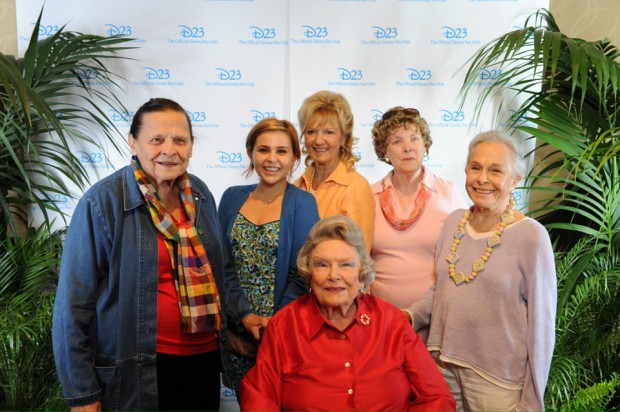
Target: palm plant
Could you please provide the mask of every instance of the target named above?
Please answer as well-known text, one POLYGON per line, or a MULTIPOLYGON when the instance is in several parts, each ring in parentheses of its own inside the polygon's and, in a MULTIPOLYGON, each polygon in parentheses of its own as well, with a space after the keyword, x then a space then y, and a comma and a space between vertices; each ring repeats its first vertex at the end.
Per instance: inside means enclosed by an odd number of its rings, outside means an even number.
POLYGON ((17 59, 0 53, 0 228, 16 233, 16 219, 27 221, 25 205, 35 203, 42 209, 46 223, 49 222, 47 210, 61 211, 53 201, 55 195, 69 195, 68 181, 81 189, 88 181, 88 174, 71 146, 76 143, 90 145, 103 149, 102 141, 107 141, 118 151, 117 138, 120 134, 101 107, 107 106, 123 111, 123 106, 118 98, 119 85, 115 80, 116 76, 106 68, 106 63, 121 58, 118 53, 128 48, 121 45, 131 39, 116 36, 106 37, 68 32, 62 28, 48 38, 38 39, 42 11, 35 24, 30 41, 23 58, 17 59), (96 74, 100 88, 92 87, 83 77, 84 73, 96 74))
POLYGON ((53 286, 56 282, 63 231, 58 231, 50 234, 45 225, 36 230, 31 230, 23 237, 7 237, 0 242, 0 248, 6 252, 0 256, 0 410, 37 410, 41 409, 58 410, 64 408, 64 401, 55 372, 51 341, 51 315, 54 302, 53 286))
POLYGON ((501 99, 497 113, 507 112, 514 104, 519 105, 508 120, 508 126, 521 131, 540 142, 537 149, 548 148, 548 154, 540 160, 535 174, 529 176, 530 190, 546 192, 547 196, 540 202, 530 205, 530 214, 537 215, 548 228, 557 246, 567 250, 581 237, 587 235, 601 235, 606 244, 618 246, 617 234, 620 228, 620 205, 617 154, 620 149, 620 66, 616 60, 620 55, 620 51, 606 40, 591 42, 565 36, 560 30, 552 15, 544 9, 527 18, 524 28, 504 34, 483 47, 468 61, 469 67, 461 92, 463 97, 478 84, 479 73, 493 66, 498 74, 485 86, 478 100, 476 116, 480 114, 485 102, 492 98, 510 95, 513 99, 501 99))
POLYGON ((49 409, 58 410, 64 408, 64 401, 55 372, 51 343, 51 323, 58 263, 62 241, 62 231, 51 233, 52 224, 47 211, 62 212, 53 200, 59 196, 70 196, 69 183, 82 190, 88 182, 88 174, 77 155, 75 147, 88 146, 98 148, 105 154, 107 144, 120 151, 116 141, 120 134, 106 114, 107 108, 121 112, 125 111, 118 97, 119 84, 115 81, 118 77, 107 68, 108 63, 121 58, 120 52, 130 48, 122 45, 132 39, 115 36, 106 37, 68 32, 62 28, 48 38, 38 39, 42 11, 34 27, 24 58, 18 59, 0 53, 0 409, 19 410, 49 409), (27 204, 36 204, 44 213, 44 223, 37 229, 28 228, 24 234, 18 229, 20 221, 27 224, 27 204), (91 85, 83 73, 96 77, 96 86, 91 85))
POLYGON ((617 61, 620 51, 607 40, 591 42, 563 35, 550 12, 541 9, 526 20, 524 27, 504 34, 481 48, 466 64, 468 68, 461 91, 463 105, 470 90, 481 86, 475 116, 481 115, 486 102, 492 99, 498 103, 497 119, 503 118, 504 113, 513 112, 506 121, 507 127, 519 131, 537 142, 537 148, 531 154, 547 153, 538 158, 527 180, 527 189, 539 195, 541 199, 530 203, 527 213, 538 218, 549 230, 555 250, 558 281, 558 307, 556 323, 556 345, 546 395, 546 405, 552 409, 577 410, 605 410, 620 386, 620 173, 618 159, 620 148, 620 66, 617 61), (498 74, 486 83, 479 82, 480 73, 491 68, 498 74))

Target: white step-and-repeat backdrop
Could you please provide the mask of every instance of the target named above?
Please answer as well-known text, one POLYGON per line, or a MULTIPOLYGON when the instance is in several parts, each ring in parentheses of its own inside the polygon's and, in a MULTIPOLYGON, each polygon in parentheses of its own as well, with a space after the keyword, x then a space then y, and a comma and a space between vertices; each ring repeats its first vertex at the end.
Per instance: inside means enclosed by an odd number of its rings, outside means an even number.
MULTIPOLYGON (((190 171, 206 181, 218 201, 226 187, 246 182, 242 173, 249 163, 244 148, 244 140, 250 128, 260 119, 270 116, 288 119, 297 125, 296 113, 304 98, 317 91, 325 89, 341 93, 350 101, 355 118, 354 135, 360 139, 356 149, 362 157, 357 168, 372 184, 383 177, 390 168, 377 160, 371 142, 372 125, 387 109, 398 105, 417 108, 429 123, 434 143, 424 164, 438 174, 455 183, 465 195, 463 169, 468 141, 479 131, 501 126, 510 113, 502 113, 496 118, 494 107, 485 108, 486 116, 477 122, 473 120, 475 96, 461 110, 457 109, 457 97, 464 75, 460 69, 476 50, 497 36, 522 25, 526 17, 539 8, 550 6, 547 0, 107 0, 46 0, 40 36, 48 36, 65 24, 67 30, 103 35, 124 35, 135 39, 130 44, 136 48, 123 54, 132 59, 120 61, 112 68, 124 77, 122 99, 128 110, 120 113, 109 107, 103 107, 125 138, 134 111, 150 97, 169 97, 181 103, 190 114, 196 138, 190 171)), ((76 147, 76 153, 90 173, 93 182, 128 163, 129 153, 108 153, 112 162, 106 163, 105 154, 94 148, 76 147)), ((44 0, 21 0, 16 2, 19 51, 24 52, 44 0)), ((70 215, 77 199, 58 197, 61 208, 70 215)), ((492 67, 481 74, 479 83, 484 84, 497 73, 492 67)), ((84 80, 99 88, 97 73, 84 73, 84 80)), ((223 402, 225 408, 236 409, 233 398, 226 396, 223 402)), ((38 210, 30 210, 35 220, 38 210)))

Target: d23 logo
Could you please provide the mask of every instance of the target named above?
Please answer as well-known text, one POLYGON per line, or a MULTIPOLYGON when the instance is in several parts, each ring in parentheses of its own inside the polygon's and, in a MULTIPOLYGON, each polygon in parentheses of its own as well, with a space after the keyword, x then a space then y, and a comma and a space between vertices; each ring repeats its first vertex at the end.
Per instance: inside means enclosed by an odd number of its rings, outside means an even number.
POLYGON ((242 74, 240 70, 236 69, 232 69, 216 68, 217 78, 220 80, 225 80, 234 81, 241 80, 242 78, 242 74))
POLYGON ((372 109, 371 112, 372 114, 372 118, 374 122, 381 120, 384 114, 385 113, 377 109, 372 109))
MULTIPOLYGON (((38 34, 39 36, 46 37, 51 36, 59 31, 59 26, 55 25, 45 25, 41 24, 39 25, 38 34)), ((34 26, 36 24, 34 23, 30 23, 34 26)))
POLYGON ((122 111, 120 112, 116 110, 110 108, 109 113, 110 111, 109 118, 114 122, 126 122, 128 123, 132 121, 134 116, 134 112, 132 111, 122 111))
POLYGON ((190 120, 190 122, 194 123, 205 122, 206 120, 206 113, 203 111, 188 111, 186 112, 190 120))
POLYGON ((322 27, 318 26, 316 27, 305 25, 302 26, 303 34, 306 38, 324 38, 328 36, 328 31, 327 27, 322 27))
POLYGON ((349 80, 358 81, 363 79, 363 74, 362 70, 353 69, 339 68, 338 67, 339 74, 339 78, 342 80, 349 80))
POLYGON ((432 74, 431 70, 423 69, 407 68, 407 78, 412 81, 427 81, 432 79, 432 74))
POLYGON ((48 199, 53 203, 59 205, 66 204, 68 201, 68 197, 69 196, 58 193, 48 194, 48 199))
POLYGON ((218 156, 218 160, 223 164, 233 164, 240 163, 242 160, 242 156, 241 152, 231 152, 217 151, 218 156))
POLYGON ((454 28, 447 26, 442 26, 442 29, 444 29, 443 36, 447 39, 463 39, 468 37, 468 29, 463 27, 461 28, 454 28))
POLYGON ((94 80, 98 78, 99 77, 99 73, 96 69, 90 68, 85 69, 81 68, 76 68, 74 70, 76 74, 80 79, 85 80, 94 80))
POLYGON ((144 67, 146 77, 150 80, 166 80, 170 79, 171 75, 169 69, 163 68, 165 69, 161 69, 149 67, 144 67))
POLYGON ((372 26, 373 31, 373 36, 378 39, 392 39, 397 37, 398 33, 397 28, 393 27, 388 27, 372 26))
POLYGON ((498 79, 501 75, 503 70, 499 69, 482 69, 479 76, 481 80, 494 80, 498 79))
POLYGON ((251 34, 252 37, 256 39, 273 39, 276 37, 276 33, 275 28, 262 28, 255 26, 250 26, 251 34))
POLYGON ((82 151, 78 151, 76 155, 80 162, 88 164, 89 163, 99 163, 103 161, 103 154, 100 152, 93 152, 89 153, 82 151))
POLYGON ((465 115, 463 111, 458 111, 440 110, 441 117, 442 121, 449 122, 460 122, 465 120, 465 115))
POLYGON ((268 111, 262 112, 258 110, 249 110, 252 115, 252 117, 253 121, 258 122, 266 118, 272 117, 276 117, 276 116, 275 112, 270 112, 268 111))
POLYGON ((176 26, 180 29, 179 33, 181 37, 186 38, 204 38, 205 34, 204 27, 191 27, 184 25, 180 25, 176 26))
POLYGON ((103 26, 107 27, 107 34, 111 36, 121 36, 125 37, 130 36, 133 34, 132 27, 129 25, 119 25, 119 26, 112 24, 106 24, 103 26))

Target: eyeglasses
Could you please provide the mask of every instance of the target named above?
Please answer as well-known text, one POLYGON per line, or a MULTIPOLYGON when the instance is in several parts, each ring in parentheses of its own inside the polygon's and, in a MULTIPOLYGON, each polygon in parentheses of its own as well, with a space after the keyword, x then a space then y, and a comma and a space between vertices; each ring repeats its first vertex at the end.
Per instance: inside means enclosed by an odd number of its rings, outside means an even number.
POLYGON ((381 118, 382 123, 386 121, 398 113, 403 113, 406 115, 414 116, 419 116, 420 114, 418 110, 414 108, 407 108, 400 107, 393 109, 383 114, 382 119, 381 118))

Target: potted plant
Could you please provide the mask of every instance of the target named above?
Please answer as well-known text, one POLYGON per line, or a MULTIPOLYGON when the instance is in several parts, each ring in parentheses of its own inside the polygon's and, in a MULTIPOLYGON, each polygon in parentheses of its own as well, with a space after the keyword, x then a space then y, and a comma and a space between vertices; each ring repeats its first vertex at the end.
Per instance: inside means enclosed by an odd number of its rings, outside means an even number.
POLYGON ((527 188, 539 198, 530 202, 528 214, 540 220, 549 230, 556 254, 558 282, 558 306, 556 326, 556 346, 546 394, 546 405, 552 409, 602 410, 608 407, 620 385, 620 219, 620 174, 618 158, 620 143, 620 66, 617 61, 620 51, 606 39, 592 42, 566 36, 560 30, 551 13, 542 8, 526 20, 524 27, 504 34, 484 46, 466 63, 467 71, 461 91, 463 105, 471 88, 480 87, 480 74, 491 67, 496 75, 485 84, 476 105, 476 116, 480 116, 487 100, 499 99, 498 119, 505 113, 512 113, 507 119, 507 128, 518 131, 537 142, 535 165, 527 180, 527 188))
POLYGON ((65 406, 55 372, 51 344, 51 324, 57 268, 61 250, 63 230, 52 232, 53 223, 46 211, 61 212, 54 199, 59 196, 70 196, 68 182, 82 189, 88 182, 88 175, 72 145, 77 144, 94 146, 105 154, 105 142, 120 150, 116 145, 120 135, 102 107, 112 107, 119 111, 125 110, 118 97, 120 88, 116 81, 118 77, 108 69, 109 62, 124 58, 118 53, 129 48, 124 44, 132 39, 116 36, 106 37, 65 31, 64 27, 49 37, 38 38, 42 11, 36 22, 24 57, 19 59, 0 53, 0 409, 11 410, 59 409, 65 406), (44 223, 38 228, 28 227, 28 204, 37 204, 44 213, 44 223), (97 87, 91 86, 83 73, 97 73, 97 87))

